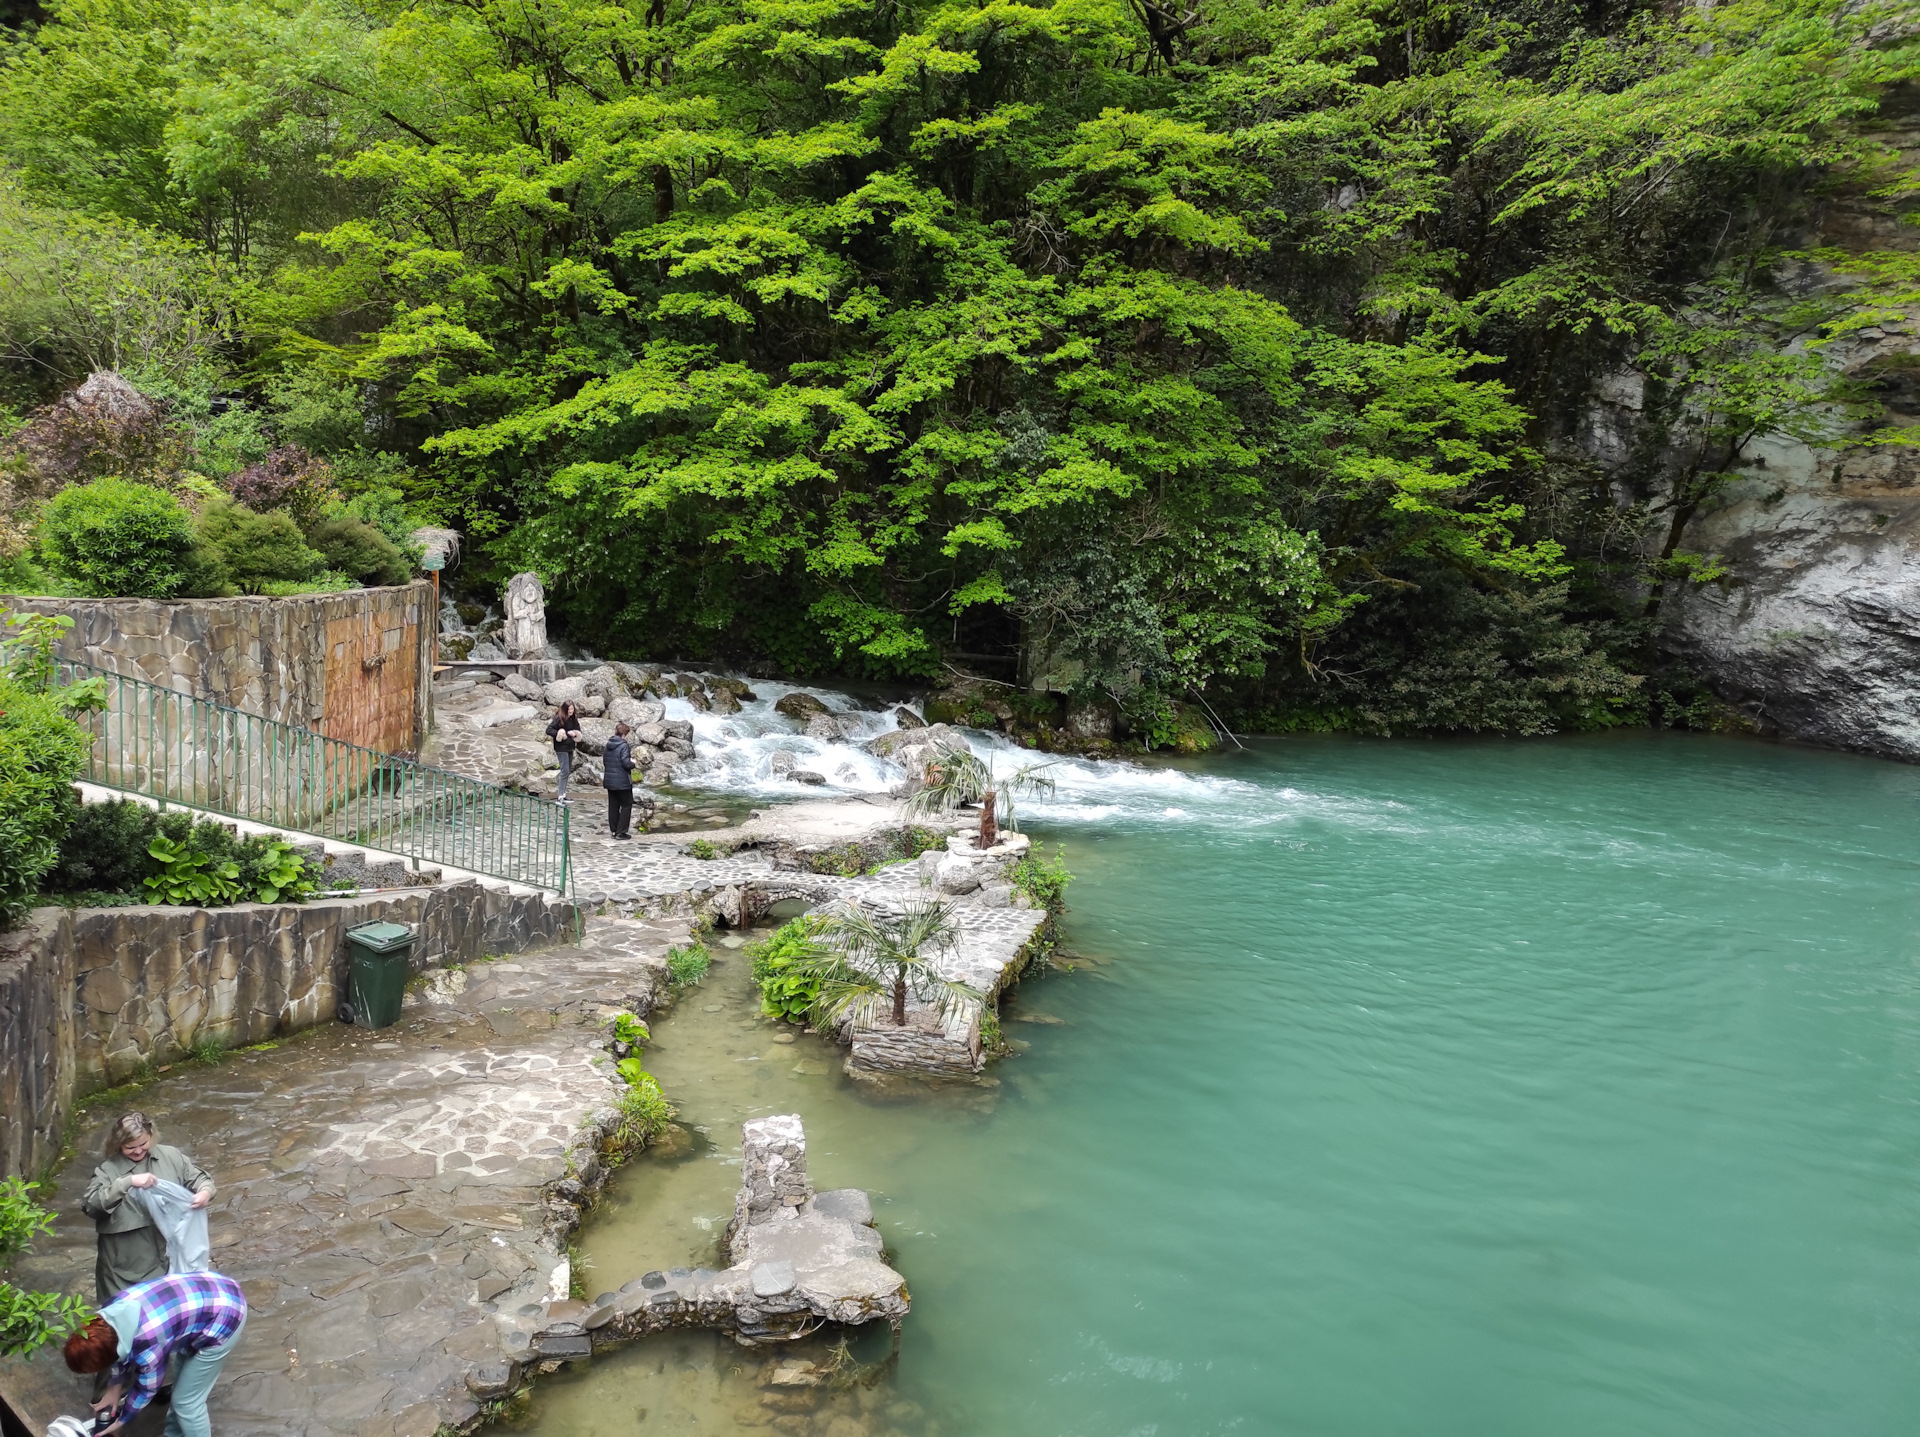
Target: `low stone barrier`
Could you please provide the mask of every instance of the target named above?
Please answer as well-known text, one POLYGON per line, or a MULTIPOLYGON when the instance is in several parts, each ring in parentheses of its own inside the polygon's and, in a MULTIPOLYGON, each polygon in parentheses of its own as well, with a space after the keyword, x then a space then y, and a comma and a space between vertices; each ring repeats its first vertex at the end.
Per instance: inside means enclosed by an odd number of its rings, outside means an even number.
POLYGON ((804 1129, 799 1115, 777 1115, 743 1124, 743 1180, 727 1236, 728 1269, 677 1269, 647 1273, 589 1302, 555 1299, 500 1321, 507 1360, 475 1370, 466 1380, 476 1397, 494 1398, 513 1390, 528 1367, 540 1370, 657 1332, 694 1327, 719 1329, 747 1348, 804 1337, 827 1322, 854 1325, 884 1319, 897 1330, 911 1307, 905 1279, 882 1259, 883 1244, 867 1193, 855 1188, 816 1194, 806 1174, 804 1129))
POLYGON ((576 904, 542 895, 519 895, 467 881, 438 887, 295 904, 244 904, 221 908, 146 907, 36 910, 24 925, 0 936, 0 1176, 31 1176, 57 1157, 74 1103, 88 1092, 126 1080, 149 1062, 166 1061, 209 1039, 231 1048, 333 1020, 346 984, 346 929, 379 918, 414 925, 416 972, 575 938, 581 918, 576 904))

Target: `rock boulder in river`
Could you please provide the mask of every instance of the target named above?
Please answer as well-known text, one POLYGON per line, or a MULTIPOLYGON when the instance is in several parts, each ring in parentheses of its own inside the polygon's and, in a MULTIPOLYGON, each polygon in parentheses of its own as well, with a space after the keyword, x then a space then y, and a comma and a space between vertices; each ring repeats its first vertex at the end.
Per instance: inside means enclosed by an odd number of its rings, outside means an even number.
POLYGON ((905 770, 907 791, 912 792, 923 786, 926 769, 944 756, 969 752, 967 742, 958 731, 942 722, 917 728, 898 730, 880 735, 862 745, 865 750, 905 770))
POLYGON ((784 696, 774 704, 775 711, 788 718, 803 724, 813 717, 830 713, 827 705, 814 695, 800 690, 784 696))

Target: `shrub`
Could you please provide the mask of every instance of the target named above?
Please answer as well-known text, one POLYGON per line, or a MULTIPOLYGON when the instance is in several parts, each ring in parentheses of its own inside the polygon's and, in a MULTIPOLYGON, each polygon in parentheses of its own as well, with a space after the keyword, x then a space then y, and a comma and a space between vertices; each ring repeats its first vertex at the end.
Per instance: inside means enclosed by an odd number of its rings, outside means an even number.
POLYGON ((410 567, 417 562, 419 552, 409 536, 420 525, 407 510, 403 492, 391 484, 376 483, 330 512, 330 516, 357 519, 378 530, 407 556, 410 567))
POLYGON ((332 487, 332 473, 327 463, 295 443, 271 451, 265 458, 233 475, 227 482, 227 489, 240 504, 259 512, 284 512, 301 524, 310 523, 321 514, 335 497, 332 487))
MULTIPOLYGON (((51 1341, 61 1339, 85 1322, 92 1312, 81 1297, 26 1291, 0 1280, 0 1355, 14 1356, 27 1354, 51 1341)), ((0 1179, 0 1266, 27 1249, 35 1237, 52 1231, 52 1215, 34 1201, 32 1195, 39 1185, 14 1177, 0 1179)))
POLYGON ((189 556, 195 542, 191 519, 179 502, 166 491, 118 478, 105 478, 60 492, 47 505, 40 528, 40 548, 54 571, 90 596, 171 598, 183 591, 190 573, 189 556))
POLYGON ((412 576, 412 567, 400 549, 380 530, 356 518, 341 517, 321 520, 308 531, 307 542, 325 556, 327 567, 345 574, 366 585, 394 585, 406 583, 412 576))
POLYGON ((238 881, 243 899, 266 903, 303 901, 316 891, 321 875, 320 866, 295 851, 290 843, 271 835, 255 835, 239 843, 235 850, 235 861, 238 868, 238 881))
POLYGON ((149 903, 206 906, 217 906, 233 902, 241 893, 237 843, 233 832, 213 819, 195 821, 189 814, 172 812, 160 816, 149 851, 155 869, 144 881, 149 903))
POLYGON ((22 913, 59 857, 60 843, 79 807, 72 785, 80 771, 88 746, 88 736, 62 712, 56 697, 34 692, 10 679, 0 677, 0 913, 10 920, 22 913))
POLYGON ((705 976, 711 964, 711 955, 703 945, 695 944, 673 947, 666 957, 673 986, 680 987, 698 984, 705 976))
POLYGON ((73 391, 40 409, 6 439, 7 468, 24 471, 25 486, 16 479, 15 492, 27 499, 43 497, 60 489, 110 475, 170 475, 188 461, 189 437, 169 425, 166 410, 115 372, 95 372, 73 391))
POLYGON ((787 922, 766 941, 751 945, 745 950, 752 963, 752 976, 761 993, 763 1013, 792 1022, 804 1022, 817 1002, 821 989, 820 951, 815 940, 823 925, 823 919, 804 915, 787 922))
POLYGON ((139 893, 154 864, 148 851, 156 834, 159 815, 153 808, 130 799, 81 806, 60 845, 58 860, 46 880, 47 890, 56 893, 98 892, 111 893, 139 893))
POLYGON ((1025 858, 1015 865, 1011 875, 1014 886, 1040 908, 1056 914, 1064 910, 1064 893, 1073 877, 1064 862, 1064 845, 1057 845, 1054 855, 1048 857, 1040 845, 1034 845, 1025 858))
POLYGON ((722 856, 722 852, 718 847, 708 840, 703 838, 696 838, 689 843, 687 851, 690 856, 698 860, 715 860, 722 856))
POLYGON ((232 582, 248 593, 260 593, 265 584, 276 581, 303 581, 313 578, 324 566, 325 558, 307 545, 298 526, 287 513, 277 512, 261 514, 229 501, 209 503, 202 517, 200 535, 209 549, 213 551, 232 582))
POLYGON ((666 1097, 656 1078, 645 1070, 637 1057, 627 1057, 616 1062, 616 1070, 627 1086, 618 1103, 620 1122, 605 1144, 605 1155, 610 1163, 617 1165, 641 1150, 649 1139, 663 1131, 676 1115, 676 1110, 666 1097))

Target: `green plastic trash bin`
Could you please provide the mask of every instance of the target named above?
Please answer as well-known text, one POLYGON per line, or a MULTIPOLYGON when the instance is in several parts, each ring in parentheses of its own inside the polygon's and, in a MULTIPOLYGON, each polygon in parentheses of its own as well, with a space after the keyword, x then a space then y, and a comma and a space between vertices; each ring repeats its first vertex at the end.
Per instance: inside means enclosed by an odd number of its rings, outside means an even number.
POLYGON ((350 958, 347 1002, 342 1005, 341 1018, 360 1026, 379 1029, 394 1024, 400 1015, 405 986, 410 974, 410 957, 415 937, 411 926, 378 920, 349 929, 346 934, 350 958))

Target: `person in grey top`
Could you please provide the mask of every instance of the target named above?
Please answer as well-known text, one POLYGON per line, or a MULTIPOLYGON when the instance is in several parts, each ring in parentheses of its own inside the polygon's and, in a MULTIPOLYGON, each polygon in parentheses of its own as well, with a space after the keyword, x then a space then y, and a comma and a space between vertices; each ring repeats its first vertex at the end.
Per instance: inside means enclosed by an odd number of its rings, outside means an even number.
POLYGON ((96 1269, 97 1302, 104 1305, 133 1285, 167 1274, 169 1265, 164 1241, 141 1203, 127 1200, 131 1189, 148 1187, 164 1178, 194 1192, 193 1206, 206 1207, 215 1193, 212 1177, 180 1149, 158 1143, 156 1125, 142 1112, 128 1112, 108 1129, 104 1160, 98 1165, 80 1203, 83 1211, 95 1221, 98 1238, 96 1269))

